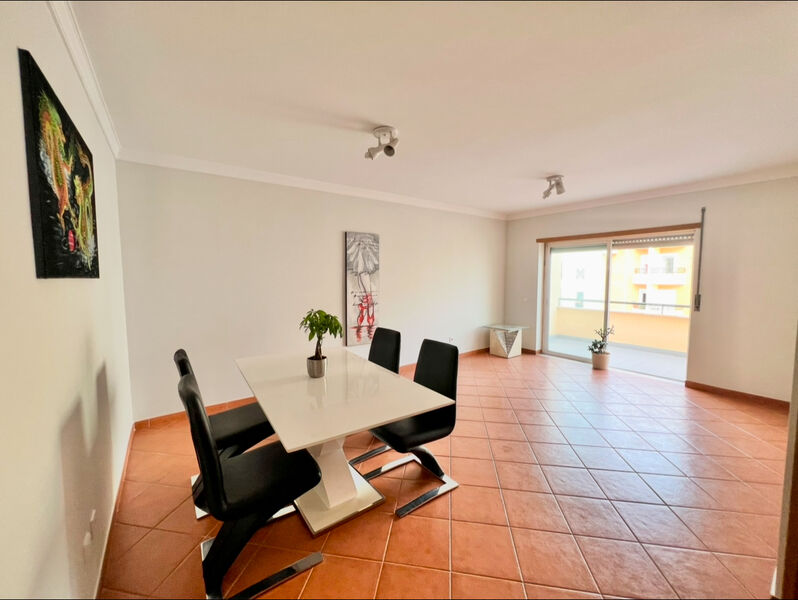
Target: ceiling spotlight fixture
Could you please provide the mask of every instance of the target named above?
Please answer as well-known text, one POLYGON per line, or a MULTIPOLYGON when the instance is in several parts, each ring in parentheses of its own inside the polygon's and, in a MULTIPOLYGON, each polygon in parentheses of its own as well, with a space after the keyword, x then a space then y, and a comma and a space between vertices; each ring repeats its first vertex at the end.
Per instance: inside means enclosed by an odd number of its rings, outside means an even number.
POLYGON ((373 129, 373 135, 378 139, 378 145, 367 150, 364 158, 373 160, 381 154, 385 154, 388 158, 394 156, 398 142, 398 130, 390 126, 381 126, 373 129))
POLYGON ((543 192, 543 199, 547 199, 551 195, 552 190, 556 190, 557 195, 562 195, 565 191, 562 175, 553 175, 546 178, 549 184, 548 188, 543 192))

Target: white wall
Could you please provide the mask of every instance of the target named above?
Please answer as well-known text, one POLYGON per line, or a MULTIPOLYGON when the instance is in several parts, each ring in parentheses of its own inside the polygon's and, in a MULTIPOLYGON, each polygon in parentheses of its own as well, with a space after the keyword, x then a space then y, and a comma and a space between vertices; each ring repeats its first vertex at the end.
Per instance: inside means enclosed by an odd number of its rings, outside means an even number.
POLYGON ((539 276, 542 263, 536 238, 621 230, 698 222, 702 205, 707 207, 701 289, 703 307, 692 315, 687 375, 689 381, 790 401, 798 303, 798 178, 779 180, 535 217, 509 222, 507 236, 507 277, 505 311, 508 322, 530 325, 531 329, 523 344, 530 349, 540 349, 536 318, 539 307, 539 276))
POLYGON ((0 421, 0 501, 4 542, 0 548, 1 595, 8 597, 82 597, 93 596, 132 422, 114 157, 105 140, 46 3, 3 3, 0 9, 0 162, 2 239, 0 313, 0 359, 3 417, 0 421), (30 50, 93 153, 101 279, 37 279, 34 262, 17 46, 30 50), (98 509, 94 541, 86 551, 81 547, 92 508, 98 509))
MULTIPOLYGON (((137 420, 181 410, 172 355, 181 345, 189 352, 207 403, 216 403, 252 395, 233 363, 236 357, 272 352, 291 351, 312 353, 313 346, 298 329, 299 320, 309 308, 322 308, 344 317, 344 232, 348 230, 379 233, 381 266, 380 322, 402 332, 402 364, 414 363, 422 338, 452 339, 462 352, 488 346, 487 332, 478 328, 503 317, 505 222, 476 217, 198 173, 119 162, 118 171, 134 415, 137 420)), ((339 346, 338 339, 325 342, 339 346)))

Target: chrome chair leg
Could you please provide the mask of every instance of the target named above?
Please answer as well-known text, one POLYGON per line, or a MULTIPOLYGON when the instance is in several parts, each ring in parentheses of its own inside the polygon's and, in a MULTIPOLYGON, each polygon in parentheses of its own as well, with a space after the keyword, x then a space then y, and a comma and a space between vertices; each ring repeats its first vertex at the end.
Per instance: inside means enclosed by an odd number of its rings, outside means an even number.
POLYGON ((419 462, 413 454, 408 456, 405 456, 386 464, 363 475, 364 478, 368 481, 401 466, 411 462, 419 462))
MULTIPOLYGON (((323 561, 323 556, 320 552, 316 552, 297 561, 277 572, 272 574, 238 593, 231 598, 235 600, 253 599, 258 597, 267 591, 303 572, 319 564, 323 561)), ((204 541, 201 545, 201 550, 202 560, 204 561, 214 541, 214 538, 204 541)), ((206 599, 211 597, 206 594, 206 599)))
MULTIPOLYGON (((194 506, 195 512, 195 516, 196 520, 200 520, 210 514, 195 504, 194 506)), ((191 475, 190 481, 192 490, 194 490, 197 480, 200 476, 199 474, 191 475)))
POLYGON ((321 552, 317 552, 295 562, 287 567, 275 573, 235 595, 233 599, 237 600, 257 598, 267 591, 303 572, 321 563, 323 559, 321 552))
POLYGON ((398 508, 395 512, 397 517, 401 518, 424 505, 424 504, 457 488, 459 484, 448 476, 444 474, 440 479, 445 483, 443 485, 428 491, 417 498, 398 508))
POLYGON ((367 460, 374 457, 384 453, 391 449, 387 444, 382 446, 374 449, 352 459, 348 462, 352 467, 367 460))
POLYGON ((294 513, 296 512, 296 508, 294 504, 289 504, 278 511, 266 522, 269 523, 294 513))
POLYGON ((417 498, 398 508, 395 513, 400 519, 428 502, 457 488, 459 484, 445 473, 433 455, 422 445, 411 450, 410 455, 405 456, 372 471, 363 476, 366 480, 370 480, 387 472, 411 462, 416 462, 444 483, 443 485, 428 491, 417 498))

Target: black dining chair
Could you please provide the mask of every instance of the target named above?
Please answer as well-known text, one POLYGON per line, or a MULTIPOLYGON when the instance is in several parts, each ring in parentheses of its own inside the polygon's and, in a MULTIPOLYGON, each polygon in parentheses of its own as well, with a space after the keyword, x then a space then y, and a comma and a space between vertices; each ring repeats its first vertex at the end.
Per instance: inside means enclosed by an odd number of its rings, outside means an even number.
MULTIPOLYGON (((241 453, 275 433, 273 428, 259 404, 256 402, 214 414, 209 415, 212 435, 219 450, 226 456, 233 456, 241 453)), ((188 373, 195 374, 185 349, 178 349, 174 355, 174 361, 181 376, 188 373)))
MULTIPOLYGON (((386 328, 378 327, 374 332, 368 357, 369 361, 378 365, 395 373, 399 372, 400 353, 401 345, 401 336, 400 332, 386 328)), ((369 459, 384 453, 390 450, 390 446, 384 445, 356 457, 350 460, 350 465, 354 466, 369 459)))
MULTIPOLYGON (((222 598, 222 585, 225 574, 256 531, 267 523, 271 517, 283 507, 320 483, 321 475, 318 465, 308 452, 303 450, 287 454, 280 443, 272 443, 235 456, 223 456, 217 447, 195 377, 191 372, 182 376, 178 385, 178 393, 188 415, 193 444, 204 484, 205 493, 202 498, 202 507, 223 524, 215 538, 202 543, 202 569, 207 598, 222 598)), ((237 594, 237 598, 253 598, 294 576, 320 563, 323 555, 317 552, 294 563, 237 594)))
MULTIPOLYGON (((238 455, 275 433, 273 428, 259 404, 252 403, 209 416, 211 434, 218 450, 223 457, 229 457, 238 455)), ((173 359, 181 377, 187 374, 194 374, 193 368, 185 350, 180 349, 175 352, 173 359)), ((203 494, 203 479, 200 475, 192 477, 192 493, 197 504, 197 498, 203 494)), ((198 519, 206 516, 207 512, 197 506, 196 514, 198 519)))
MULTIPOLYGON (((453 431, 456 420, 456 403, 448 406, 395 422, 371 430, 372 434, 397 452, 410 454, 376 469, 364 475, 365 479, 370 480, 391 470, 413 461, 417 462, 443 482, 443 485, 425 493, 396 510, 396 516, 403 517, 430 501, 458 487, 458 483, 445 474, 435 458, 423 445, 446 437, 453 431)), ((446 343, 425 339, 422 344, 416 366, 414 381, 455 401, 456 397, 459 353, 457 347, 446 343)))
POLYGON ((377 364, 395 373, 399 372, 400 353, 401 345, 401 336, 400 332, 386 328, 378 327, 374 333, 369 351, 368 360, 373 363, 377 364))

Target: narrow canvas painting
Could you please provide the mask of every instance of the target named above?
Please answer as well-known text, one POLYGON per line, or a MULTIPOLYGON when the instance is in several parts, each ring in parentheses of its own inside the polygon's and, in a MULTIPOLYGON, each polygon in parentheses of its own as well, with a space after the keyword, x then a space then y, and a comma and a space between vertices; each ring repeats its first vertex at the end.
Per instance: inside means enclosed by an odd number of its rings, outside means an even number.
POLYGON ((358 345, 370 343, 378 323, 377 315, 379 286, 379 235, 371 233, 346 232, 345 240, 346 250, 346 297, 347 345, 358 345))
POLYGON ((38 278, 99 278, 99 270, 92 154, 29 52, 19 49, 27 157, 27 164, 36 271, 38 278))

